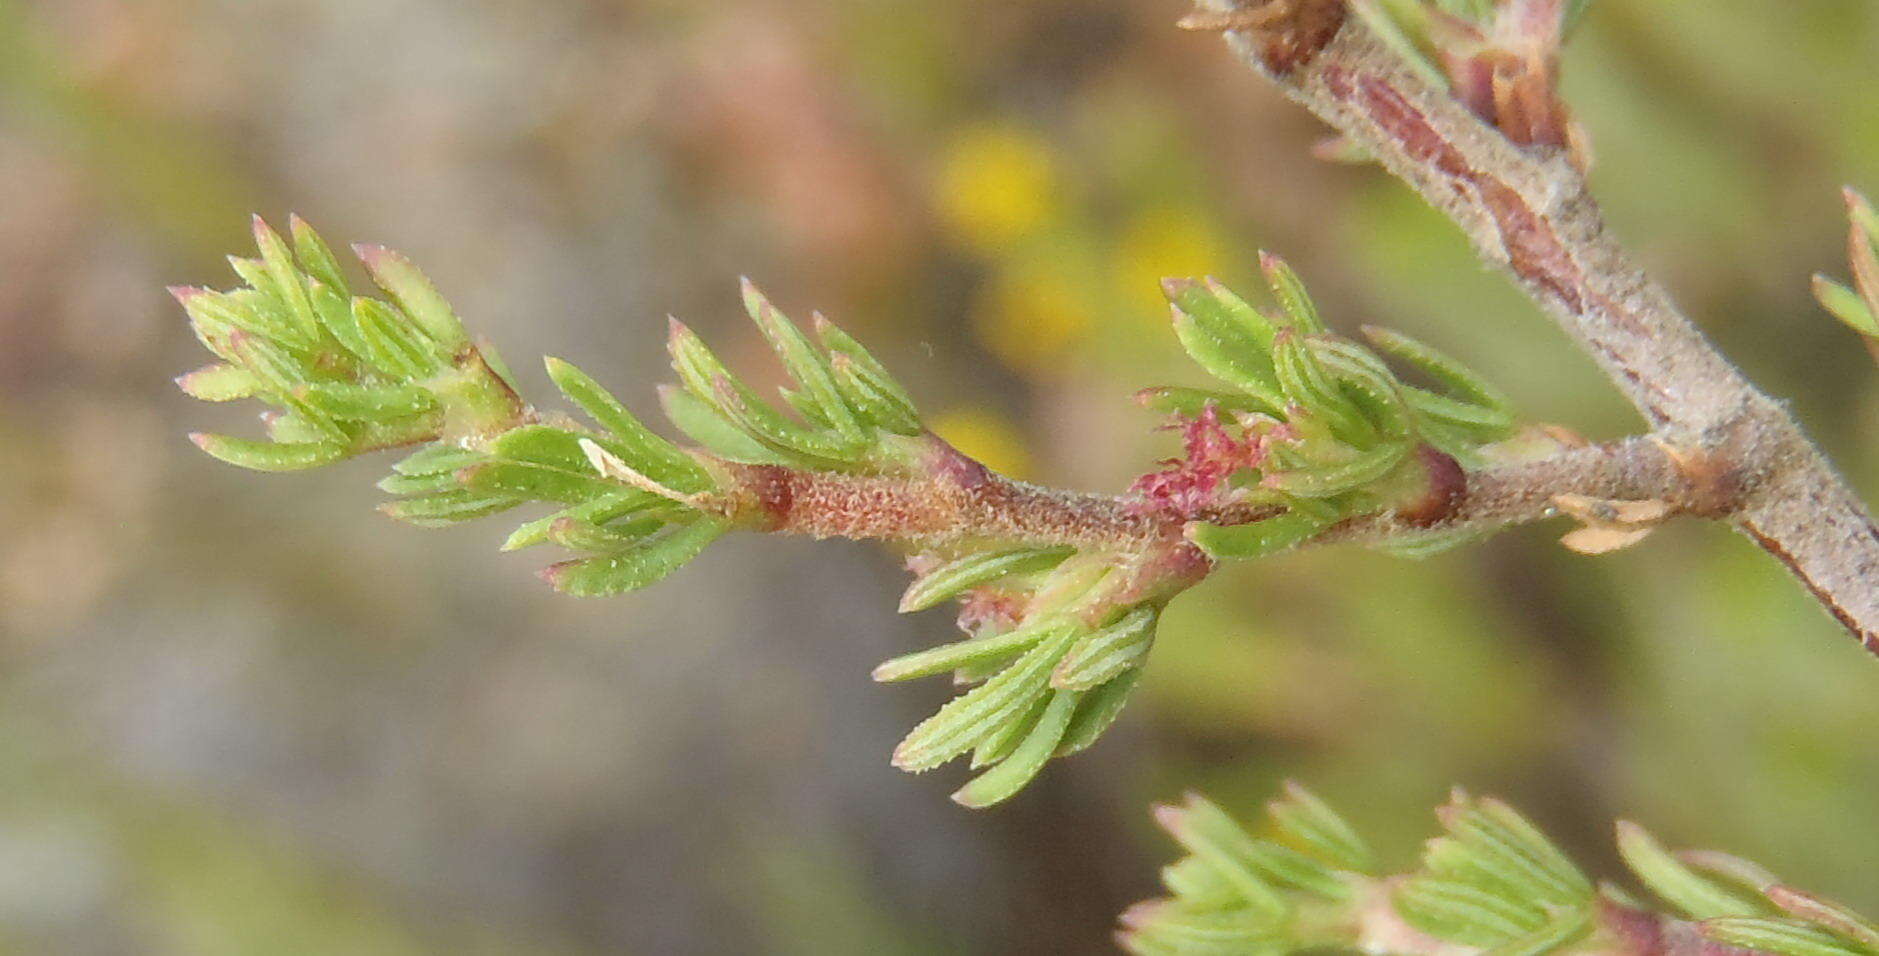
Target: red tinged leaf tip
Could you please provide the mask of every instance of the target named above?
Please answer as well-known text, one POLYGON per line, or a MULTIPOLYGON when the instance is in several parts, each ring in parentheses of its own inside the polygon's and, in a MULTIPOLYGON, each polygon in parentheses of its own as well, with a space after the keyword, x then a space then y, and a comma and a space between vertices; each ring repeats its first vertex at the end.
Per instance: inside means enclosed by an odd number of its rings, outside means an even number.
POLYGON ((1201 284, 1195 279, 1183 277, 1166 277, 1161 280, 1161 287, 1165 296, 1171 300, 1177 299, 1201 284))
POLYGON ((167 291, 178 303, 187 307, 192 300, 202 295, 209 294, 211 291, 198 286, 168 286, 167 291))
MULTIPOLYGON (((1126 908, 1120 915, 1118 921, 1129 930, 1137 930, 1155 921, 1168 904, 1166 900, 1149 900, 1136 903, 1126 908)), ((1132 938, 1133 934, 1124 932, 1117 935, 1124 939, 1132 938)))
POLYGON ((206 452, 210 450, 212 444, 214 444, 217 436, 208 433, 198 432, 188 433, 188 439, 200 449, 206 452))
POLYGON ((1178 838, 1186 829, 1186 815, 1184 807, 1164 803, 1152 805, 1151 814, 1157 825, 1178 838))
POLYGON ((386 262, 397 254, 383 245, 368 243, 355 243, 350 246, 354 254, 369 270, 377 268, 381 264, 386 262))

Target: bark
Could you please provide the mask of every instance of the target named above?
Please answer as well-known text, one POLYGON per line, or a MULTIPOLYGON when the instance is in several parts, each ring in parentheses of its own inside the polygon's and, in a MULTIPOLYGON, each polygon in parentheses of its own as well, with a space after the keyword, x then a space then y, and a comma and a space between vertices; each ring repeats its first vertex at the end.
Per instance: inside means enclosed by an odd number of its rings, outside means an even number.
MULTIPOLYGON (((1443 90, 1408 68, 1353 18, 1317 48, 1275 59, 1269 33, 1228 31, 1225 39, 1235 54, 1372 156, 1460 226, 1483 260, 1501 267, 1585 350, 1661 436, 1693 458, 1715 462, 1735 476, 1739 493, 1721 516, 1784 564, 1867 649, 1879 654, 1879 532, 1867 510, 1782 404, 1759 390, 1713 346, 1609 232, 1580 172, 1562 149, 1516 146, 1443 90)), ((1241 6, 1234 0, 1201 0, 1204 9, 1224 14, 1241 6)))

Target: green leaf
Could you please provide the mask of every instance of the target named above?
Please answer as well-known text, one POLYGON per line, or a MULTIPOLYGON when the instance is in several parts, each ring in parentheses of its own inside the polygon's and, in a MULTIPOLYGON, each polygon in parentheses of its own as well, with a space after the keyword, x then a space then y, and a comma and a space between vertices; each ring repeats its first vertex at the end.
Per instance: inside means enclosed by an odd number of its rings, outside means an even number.
POLYGON ((335 438, 332 431, 324 425, 315 423, 307 416, 297 411, 268 411, 261 416, 265 424, 268 439, 276 443, 293 444, 337 442, 348 446, 349 454, 351 445, 343 437, 335 438))
POLYGON ((1327 330, 1300 277, 1278 256, 1261 251, 1261 266, 1275 299, 1288 320, 1286 324, 1304 334, 1319 334, 1327 330))
POLYGON ((630 549, 665 526, 665 522, 653 516, 619 524, 604 525, 561 515, 549 525, 549 537, 556 544, 571 551, 598 554, 612 554, 630 549))
POLYGON ((1062 757, 1077 753, 1093 745, 1118 717, 1139 681, 1142 671, 1139 667, 1128 671, 1085 694, 1060 743, 1056 755, 1062 757))
POLYGON ((1592 929, 1592 911, 1589 905, 1562 910, 1552 916, 1546 925, 1533 932, 1487 949, 1483 956, 1545 956, 1559 951, 1585 936, 1592 929))
POLYGON ((616 554, 559 563, 544 570, 543 577, 560 592, 580 597, 609 596, 639 589, 663 579, 696 557, 729 527, 725 521, 714 517, 702 517, 690 523, 679 526, 630 550, 616 554))
POLYGON ((1051 678, 1053 687, 1086 692, 1108 682, 1125 671, 1140 666, 1154 641, 1158 608, 1140 605, 1113 623, 1078 640, 1058 665, 1051 678))
POLYGON ((394 471, 406 475, 425 475, 443 472, 451 473, 486 460, 486 456, 478 451, 443 442, 437 442, 420 449, 393 465, 394 471))
POLYGON ((897 434, 910 436, 919 434, 923 428, 917 413, 911 405, 902 401, 886 383, 872 375, 849 355, 837 352, 830 357, 836 383, 843 395, 867 421, 876 426, 897 434))
POLYGON ((312 407, 336 419, 352 421, 380 420, 418 414, 436 407, 436 401, 430 392, 417 386, 369 386, 338 382, 302 385, 298 393, 312 407))
POLYGON ((1356 405, 1335 385, 1326 369, 1305 340, 1294 334, 1281 333, 1273 347, 1275 373, 1288 401, 1301 407, 1309 414, 1322 420, 1339 439, 1361 446, 1367 445, 1376 431, 1356 405))
POLYGON ((1169 294, 1178 303, 1171 307, 1172 324, 1178 339, 1193 360, 1212 376, 1262 403, 1268 411, 1281 412, 1285 404, 1271 369, 1271 359, 1243 326, 1205 308, 1192 313, 1183 308, 1178 302, 1196 298, 1190 289, 1198 285, 1186 280, 1184 285, 1170 279, 1169 294))
POLYGON ((1236 821, 1216 805, 1196 794, 1190 794, 1180 824, 1188 833, 1187 839, 1207 842, 1214 852, 1206 857, 1231 876, 1232 870, 1223 866, 1222 861, 1229 858, 1235 867, 1243 867, 1262 883, 1303 891, 1325 899, 1342 900, 1350 897, 1350 888, 1323 864, 1291 849, 1263 840, 1255 839, 1236 821))
POLYGON ((1433 875, 1467 882, 1482 888, 1496 888, 1512 898, 1558 906, 1584 907, 1592 898, 1592 885, 1574 865, 1531 823, 1503 803, 1492 799, 1472 800, 1459 792, 1437 812, 1450 835, 1430 841, 1424 857, 1425 869, 1433 875))
POLYGON ((1015 628, 1005 632, 985 635, 928 649, 889 660, 876 667, 871 676, 876 682, 897 682, 941 674, 981 661, 1006 659, 1030 648, 1060 632, 1065 626, 1058 622, 1046 622, 1015 628))
POLYGON ((819 412, 818 417, 847 439, 860 443, 865 436, 855 413, 838 387, 829 364, 799 328, 769 302, 748 278, 740 278, 740 285, 746 311, 761 330, 789 374, 804 390, 805 399, 819 412))
POLYGON ((899 612, 909 613, 930 608, 961 593, 1006 576, 1041 572, 1055 568, 1076 551, 1068 546, 1046 548, 1029 548, 973 553, 943 564, 925 573, 910 586, 900 601, 899 612))
POLYGON ((670 322, 669 349, 674 367, 685 387, 749 436, 767 447, 826 465, 851 463, 865 447, 860 443, 799 425, 771 407, 732 374, 690 329, 674 319, 670 322))
POLYGON ((1768 905, 1746 899, 1697 874, 1667 851, 1643 828, 1628 821, 1619 821, 1617 825, 1617 842, 1621 857, 1642 882, 1655 894, 1693 919, 1707 919, 1736 916, 1747 917, 1771 915, 1768 905))
POLYGON ((352 301, 353 320, 358 330, 358 336, 374 363, 400 379, 421 379, 441 372, 449 365, 448 357, 439 350, 436 343, 410 324, 402 313, 377 300, 359 297, 352 301))
POLYGON ((761 443, 786 453, 795 454, 822 463, 822 467, 856 464, 865 450, 865 444, 842 438, 831 432, 820 431, 797 424, 733 379, 719 377, 714 381, 715 395, 714 407, 741 429, 761 443))
POLYGON ((1296 496, 1310 498, 1328 498, 1358 489, 1382 479, 1400 464, 1411 449, 1407 442, 1388 442, 1357 454, 1346 461, 1296 469, 1268 472, 1262 480, 1262 485, 1296 496))
POLYGON ((1548 924, 1547 914, 1536 906, 1509 899, 1466 883, 1418 875, 1400 885, 1393 897, 1394 908, 1412 927, 1443 939, 1474 946, 1492 946, 1523 937, 1544 927, 1548 924))
POLYGON ((662 384, 657 390, 664 413, 676 428, 703 447, 724 459, 742 464, 801 466, 811 463, 802 457, 777 451, 755 440, 708 404, 685 389, 662 384))
POLYGON ((1309 341, 1308 346, 1316 353, 1333 379, 1371 424, 1383 435, 1396 438, 1406 438, 1411 432, 1409 411, 1400 384, 1379 358, 1354 343, 1337 339, 1322 339, 1309 341))
POLYGON ((913 729, 894 751, 893 764, 904 770, 918 772, 935 767, 966 752, 1005 721, 1023 713, 1033 700, 1047 691, 1047 674, 1061 656, 1073 631, 1066 630, 1046 638, 985 683, 957 697, 913 729))
POLYGON ((555 523, 565 518, 596 524, 603 524, 640 511, 647 511, 663 515, 664 501, 652 501, 652 496, 636 489, 618 489, 602 496, 523 524, 512 533, 501 547, 501 551, 514 551, 548 542, 551 538, 555 523))
POLYGON ((580 407, 598 424, 610 433, 618 447, 610 449, 628 464, 662 484, 685 493, 697 493, 712 486, 709 476, 699 464, 675 445, 653 432, 592 378, 570 363, 551 357, 545 360, 548 374, 565 396, 580 407))
POLYGON ((1257 558, 1289 549, 1333 524, 1335 519, 1294 510, 1273 517, 1244 524, 1225 526, 1197 523, 1189 527, 1188 537, 1212 558, 1257 558))
POLYGON ((569 504, 585 502, 620 490, 620 485, 596 476, 592 471, 579 472, 523 461, 504 460, 487 462, 472 466, 459 473, 465 487, 490 495, 510 495, 527 499, 557 501, 569 504))
POLYGON ((1454 549, 1461 546, 1481 539, 1485 534, 1480 530, 1463 528, 1416 532, 1392 537, 1369 545, 1370 549, 1396 557, 1409 560, 1422 560, 1454 549))
POLYGON ((314 342, 254 292, 246 290, 229 293, 221 293, 193 287, 175 287, 170 291, 199 329, 199 334, 237 329, 297 348, 310 348, 314 342))
POLYGON ((1707 940, 1760 953, 1769 953, 1781 956, 1871 956, 1872 951, 1821 927, 1797 920, 1766 918, 1723 917, 1707 920, 1699 924, 1698 931, 1707 940))
POLYGON ((269 275, 273 281, 274 293, 280 297, 286 307, 287 313, 306 343, 312 344, 320 340, 322 326, 316 317, 301 274, 294 262, 293 256, 281 236, 263 221, 258 215, 252 219, 253 233, 269 275))
POLYGON ((201 449, 217 459, 236 466, 261 471, 280 472, 310 469, 338 461, 347 456, 347 448, 340 442, 275 443, 254 441, 216 434, 192 433, 189 438, 201 449))
POLYGON ((969 808, 984 808, 1008 799, 1034 778, 1057 749, 1081 697, 1077 691, 1059 690, 1053 692, 1046 710, 1011 754, 991 769, 981 774, 951 796, 954 801, 969 808))
POLYGON ((394 474, 386 476, 375 484, 378 489, 386 493, 400 496, 433 494, 460 489, 462 485, 453 471, 423 474, 394 474))
POLYGON ((1504 393, 1460 362, 1433 347, 1402 333, 1374 326, 1364 326, 1362 332, 1377 348, 1417 368, 1451 389, 1463 398, 1512 418, 1512 402, 1504 393))
POLYGON ((470 344, 467 333, 447 301, 424 274, 408 259, 399 253, 376 244, 354 244, 353 250, 379 287, 391 296, 406 315, 428 334, 447 357, 470 344))
POLYGON ((1879 317, 1855 291, 1822 275, 1816 274, 1813 278, 1813 292, 1820 305, 1840 321, 1863 336, 1879 337, 1879 317))
POLYGON ((831 354, 831 360, 839 356, 852 366, 853 373, 872 388, 884 394, 887 399, 900 407, 917 421, 917 406, 909 394, 882 364, 854 338, 818 313, 813 313, 812 318, 818 339, 831 354))
POLYGON ((223 402, 247 398, 254 395, 260 384, 253 374, 239 367, 218 362, 177 378, 176 383, 185 393, 198 400, 214 402, 223 402))
POLYGON ((1008 758, 1043 716, 1054 698, 1048 694, 1038 697, 1023 715, 1006 721, 980 741, 973 750, 969 764, 971 769, 976 771, 1008 758))
POLYGON ((1297 846, 1338 868, 1363 873, 1372 873, 1376 865, 1373 851, 1350 824, 1313 793, 1298 783, 1287 780, 1283 786, 1283 796, 1267 805, 1267 813, 1280 833, 1295 842, 1297 846))
POLYGON ((336 294, 343 301, 351 296, 340 265, 327 244, 311 226, 297 215, 290 215, 290 230, 293 239, 294 257, 304 272, 336 294))
POLYGON ((1461 401, 1413 386, 1403 386, 1402 393, 1418 416, 1429 418, 1463 431, 1471 438, 1481 443, 1501 440, 1512 434, 1515 422, 1513 415, 1508 411, 1461 401))
POLYGON ((1157 822, 1184 847, 1216 868, 1234 887, 1256 913, 1274 919, 1281 917, 1288 909, 1287 901, 1266 880, 1265 875, 1247 850, 1253 841, 1240 825, 1222 810, 1199 794, 1189 793, 1183 806, 1158 806, 1155 811, 1157 822))
POLYGON ((566 471, 592 475, 595 471, 580 443, 586 435, 548 425, 532 424, 512 429, 504 433, 489 445, 489 452, 496 457, 549 466, 566 471))
POLYGON ((457 490, 403 499, 382 504, 379 510, 392 518, 422 527, 440 527, 491 515, 521 504, 524 499, 513 495, 491 494, 461 488, 457 490))
POLYGON ((348 354, 378 373, 396 378, 403 377, 396 368, 381 363, 361 333, 350 303, 344 295, 322 282, 314 280, 308 283, 308 295, 315 313, 326 332, 343 347, 348 354))
POLYGON ((1145 917, 1133 936, 1124 935, 1124 942, 1134 953, 1177 956, 1277 956, 1288 950, 1272 917, 1249 910, 1195 911, 1179 906, 1161 905, 1145 917))
POLYGON ((1784 912, 1807 921, 1830 929, 1861 944, 1874 953, 1879 953, 1879 925, 1870 922, 1840 904, 1782 885, 1770 885, 1762 890, 1766 897, 1784 912))
POLYGON ((1241 901, 1237 891, 1217 867, 1200 857, 1188 856, 1160 870, 1161 881, 1168 890, 1180 898, 1183 906, 1198 910, 1237 906, 1241 901))
POLYGON ((1592 884, 1564 853, 1549 840, 1540 829, 1504 802, 1491 798, 1482 798, 1462 807, 1446 821, 1452 832, 1483 847, 1493 846, 1493 852, 1528 870, 1534 883, 1548 901, 1563 905, 1589 902, 1593 892, 1592 884))

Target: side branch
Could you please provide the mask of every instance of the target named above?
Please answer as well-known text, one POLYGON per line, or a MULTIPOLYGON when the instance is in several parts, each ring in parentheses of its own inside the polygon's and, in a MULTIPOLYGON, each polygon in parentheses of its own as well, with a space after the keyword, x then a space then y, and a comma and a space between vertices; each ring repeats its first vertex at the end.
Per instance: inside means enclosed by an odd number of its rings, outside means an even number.
MULTIPOLYGON (((1744 492, 1729 516, 1734 524, 1793 572, 1831 614, 1876 654, 1879 646, 1879 531, 1869 513, 1782 405, 1755 388, 1675 306, 1666 290, 1646 275, 1606 227, 1582 175, 1562 149, 1516 146, 1450 95, 1407 67, 1353 19, 1305 56, 1274 60, 1270 36, 1257 32, 1227 32, 1227 43, 1239 57, 1375 158, 1461 227, 1484 260, 1504 267, 1540 306, 1584 349, 1657 431, 1692 453, 1725 455, 1739 471, 1744 492)), ((1224 13, 1242 8, 1238 0, 1202 0, 1203 7, 1224 13)))
MULTIPOLYGON (((992 540, 1035 546, 1143 547, 1179 542, 1187 519, 1144 509, 1141 498, 1068 492, 1017 482, 962 458, 964 465, 919 477, 883 477, 722 464, 737 484, 729 504, 736 522, 768 531, 815 536, 906 541, 926 545, 992 540)), ((1387 511, 1347 520, 1304 542, 1309 545, 1343 543, 1375 544, 1435 532, 1489 531, 1557 516, 1556 498, 1569 495, 1614 502, 1650 501, 1663 504, 1663 515, 1709 516, 1727 508, 1727 484, 1703 479, 1651 437, 1640 437, 1562 451, 1547 458, 1471 471, 1445 518, 1432 525, 1387 511)), ((1283 509, 1243 507, 1202 516, 1214 524, 1241 524, 1271 518, 1283 509)))

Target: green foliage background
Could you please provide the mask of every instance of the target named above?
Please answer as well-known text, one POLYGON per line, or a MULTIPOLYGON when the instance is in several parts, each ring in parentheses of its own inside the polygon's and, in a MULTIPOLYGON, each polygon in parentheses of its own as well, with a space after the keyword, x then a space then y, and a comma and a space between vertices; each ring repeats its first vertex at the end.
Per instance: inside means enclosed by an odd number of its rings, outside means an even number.
MULTIPOLYGON (((1110 737, 996 812, 971 815, 944 800, 964 771, 905 779, 881 755, 946 689, 870 686, 875 661, 947 639, 945 613, 896 619, 900 573, 868 546, 739 537, 656 590, 604 603, 559 599, 532 579, 532 558, 493 555, 501 527, 416 532, 371 513, 380 462, 291 477, 244 474, 203 459, 180 436, 206 415, 167 381, 200 361, 165 284, 222 282, 221 253, 245 247, 248 210, 307 215, 330 234, 404 248, 546 394, 529 354, 569 355, 649 413, 666 311, 679 313, 753 373, 765 346, 741 320, 732 276, 750 273, 789 311, 827 310, 900 374, 945 434, 998 465, 1053 484, 1116 490, 1173 446, 1127 398, 1136 386, 1187 378, 1153 280, 1206 271, 1250 287, 1260 246, 1286 254, 1337 327, 1387 323, 1447 348, 1508 388, 1523 412, 1604 437, 1636 426, 1590 365, 1438 219, 1378 172, 1309 159, 1318 128, 1201 37, 1174 31, 1172 2, 803 2, 0 0, 0 779, 0 947, 23 952, 1085 952, 1100 947, 1120 906, 1154 892, 1154 866, 1172 857, 1144 810, 1190 786, 1247 810, 1286 775, 1306 780, 1405 864, 1450 783, 1507 796, 1601 875, 1616 875, 1608 821, 1627 815, 1675 844, 1723 846, 1869 912, 1879 910, 1879 668, 1748 544, 1715 527, 1676 527, 1613 557, 1577 558, 1535 528, 1415 565, 1349 549, 1301 554, 1224 572, 1169 610, 1140 696, 1110 737)), ((1864 0, 1600 0, 1569 53, 1567 89, 1592 137, 1607 214, 1731 355, 1796 407, 1871 500, 1879 491, 1879 382, 1861 345, 1810 303, 1808 273, 1843 274, 1841 182, 1879 191, 1879 9, 1864 0)))

